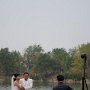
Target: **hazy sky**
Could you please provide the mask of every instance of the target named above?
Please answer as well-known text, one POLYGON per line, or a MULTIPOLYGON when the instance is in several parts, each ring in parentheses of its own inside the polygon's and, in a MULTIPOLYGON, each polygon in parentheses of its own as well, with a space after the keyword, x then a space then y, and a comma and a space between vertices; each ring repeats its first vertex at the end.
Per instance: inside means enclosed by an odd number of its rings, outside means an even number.
POLYGON ((74 48, 72 47, 77 46, 80 44, 90 42, 90 0, 0 0, 0 48, 4 48, 7 47, 11 50, 18 50, 21 52, 30 45, 36 44, 40 44, 45 51, 50 51, 54 48, 66 48, 67 50, 70 48, 74 48))

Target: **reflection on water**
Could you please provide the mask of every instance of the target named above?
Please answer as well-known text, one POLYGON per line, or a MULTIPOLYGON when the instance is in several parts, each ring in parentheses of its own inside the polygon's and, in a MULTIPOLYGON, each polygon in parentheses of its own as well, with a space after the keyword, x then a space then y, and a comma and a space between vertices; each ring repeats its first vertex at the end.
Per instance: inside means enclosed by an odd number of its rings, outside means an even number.
POLYGON ((0 86, 0 90, 11 90, 11 87, 9 86, 0 86))
MULTIPOLYGON (((52 90, 52 89, 54 85, 55 84, 48 83, 50 84, 42 83, 34 83, 34 85, 32 89, 30 90, 52 90)), ((74 84, 70 85, 74 90, 82 90, 82 88, 81 84, 74 84)), ((3 84, 5 85, 0 85, 0 90, 11 90, 10 84, 8 85, 3 84)), ((90 85, 87 86, 90 88, 90 85)), ((86 90, 86 89, 85 88, 85 90, 86 90)), ((89 89, 88 88, 88 90, 89 90, 89 89)))
MULTIPOLYGON (((53 89, 49 86, 47 87, 43 86, 39 86, 41 87, 34 87, 30 90, 51 90, 53 89)), ((0 90, 11 90, 11 87, 9 86, 0 86, 0 90)))
MULTIPOLYGON (((32 89, 30 90, 52 90, 52 84, 43 83, 35 82, 34 81, 34 85, 32 89)), ((11 84, 10 86, 11 82, 11 78, 5 78, 5 80, 1 81, 0 84, 0 90, 11 90, 11 84)))
MULTIPOLYGON (((30 90, 52 90, 52 89, 55 84, 53 83, 44 83, 34 82, 34 87, 30 90)), ((8 80, 4 81, 6 82, 0 83, 0 90, 11 90, 10 82, 10 78, 8 82, 8 80)), ((77 84, 75 83, 71 85, 70 83, 70 86, 75 90, 82 90, 82 88, 81 84, 77 84)), ((87 86, 90 88, 90 85, 87 86)), ((85 88, 85 90, 86 90, 86 89, 85 88)), ((89 90, 89 89, 88 88, 88 90, 89 90)))

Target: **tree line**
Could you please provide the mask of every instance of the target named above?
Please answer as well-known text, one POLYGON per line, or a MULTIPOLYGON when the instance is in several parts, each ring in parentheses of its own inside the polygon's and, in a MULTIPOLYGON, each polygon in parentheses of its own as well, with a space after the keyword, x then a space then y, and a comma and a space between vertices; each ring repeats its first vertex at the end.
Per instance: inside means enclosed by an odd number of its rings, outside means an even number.
POLYGON ((86 53, 87 54, 86 71, 86 77, 89 78, 90 78, 90 69, 89 71, 90 65, 90 43, 86 43, 88 44, 82 44, 77 47, 72 48, 67 51, 66 50, 65 48, 56 48, 51 50, 53 51, 45 52, 44 49, 39 45, 32 45, 27 48, 23 54, 23 55, 18 51, 9 51, 9 48, 1 48, 0 51, 0 74, 3 75, 11 76, 14 73, 23 73, 24 71, 28 71, 32 77, 36 80, 40 80, 44 81, 52 79, 54 79, 52 78, 58 74, 62 74, 67 78, 76 80, 80 80, 83 74, 83 60, 81 59, 81 55, 82 53, 86 53))

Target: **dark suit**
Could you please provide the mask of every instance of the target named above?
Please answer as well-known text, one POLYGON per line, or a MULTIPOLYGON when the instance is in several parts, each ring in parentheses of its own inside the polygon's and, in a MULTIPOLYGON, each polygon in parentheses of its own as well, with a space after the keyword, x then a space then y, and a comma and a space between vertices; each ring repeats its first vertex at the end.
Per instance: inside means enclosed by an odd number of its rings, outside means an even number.
POLYGON ((62 83, 57 83, 59 84, 54 87, 53 86, 53 90, 74 90, 72 88, 67 85, 66 85, 62 83))

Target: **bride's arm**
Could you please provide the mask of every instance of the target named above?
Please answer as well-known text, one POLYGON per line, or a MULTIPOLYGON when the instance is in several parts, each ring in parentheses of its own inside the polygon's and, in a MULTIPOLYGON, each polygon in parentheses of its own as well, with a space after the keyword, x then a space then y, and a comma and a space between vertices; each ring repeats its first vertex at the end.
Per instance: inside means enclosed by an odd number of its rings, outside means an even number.
POLYGON ((14 82, 14 85, 18 87, 19 89, 20 90, 25 90, 25 88, 21 86, 21 85, 16 82, 14 82))

